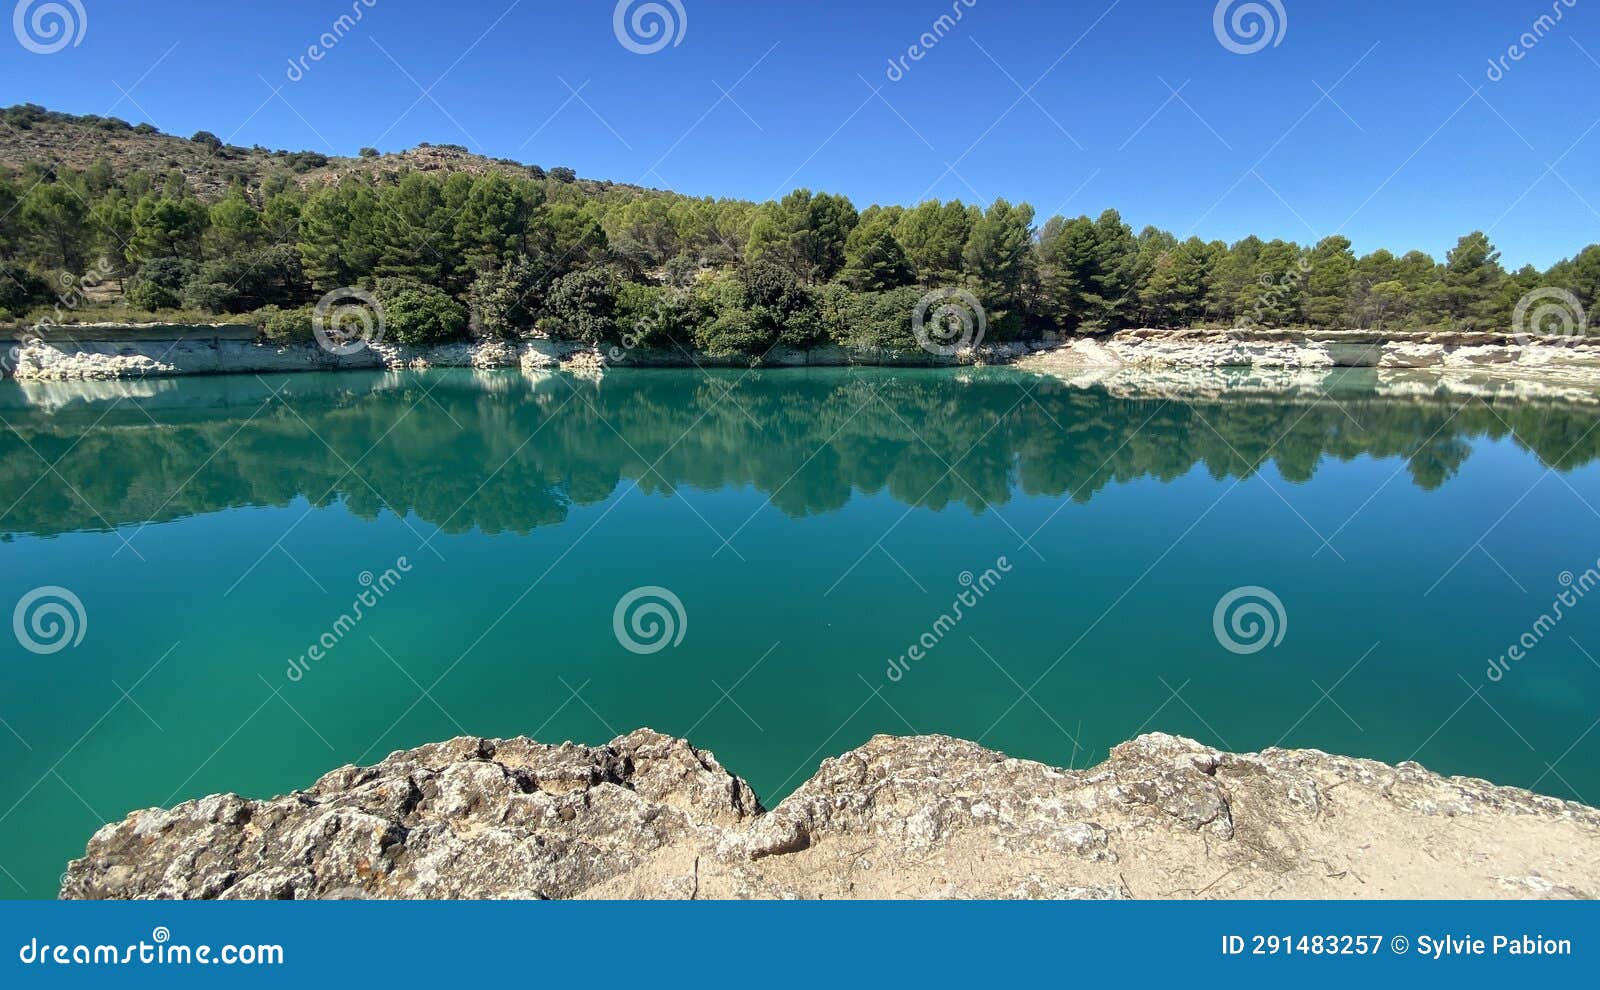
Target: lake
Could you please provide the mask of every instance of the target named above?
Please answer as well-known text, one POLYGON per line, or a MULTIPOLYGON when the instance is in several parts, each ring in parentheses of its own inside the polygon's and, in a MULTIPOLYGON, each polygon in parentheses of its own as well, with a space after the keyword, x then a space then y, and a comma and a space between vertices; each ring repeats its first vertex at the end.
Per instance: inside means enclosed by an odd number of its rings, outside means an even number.
POLYGON ((1600 799, 1600 592, 1585 598, 1600 550, 1600 423, 1594 406, 1384 394, 1373 372, 1352 371, 1292 392, 1223 387, 1196 397, 1067 385, 1008 370, 618 371, 597 382, 565 375, 451 370, 0 387, 0 603, 14 618, 0 642, 0 886, 8 896, 54 897, 60 872, 104 821, 223 790, 260 798, 306 786, 330 768, 460 734, 601 742, 643 725, 689 738, 749 781, 769 807, 832 757, 877 734, 946 733, 1049 764, 1084 768, 1144 730, 1188 735, 1221 748, 1309 747, 1476 776, 1565 798, 1600 799))

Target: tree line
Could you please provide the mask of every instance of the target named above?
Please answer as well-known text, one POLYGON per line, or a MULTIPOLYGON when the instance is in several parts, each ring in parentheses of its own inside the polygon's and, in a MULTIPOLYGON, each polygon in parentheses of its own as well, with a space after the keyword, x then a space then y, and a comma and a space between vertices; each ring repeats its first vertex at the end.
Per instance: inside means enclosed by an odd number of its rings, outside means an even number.
MULTIPOLYGON (((74 298, 73 308, 112 308, 129 317, 253 315, 268 338, 310 338, 310 304, 336 288, 363 287, 380 299, 391 338, 401 343, 544 334, 596 343, 758 354, 778 344, 915 347, 912 322, 919 298, 934 288, 964 288, 982 303, 990 341, 1105 332, 1121 328, 1216 326, 1484 330, 1509 328, 1519 299, 1538 288, 1562 288, 1590 311, 1600 290, 1600 244, 1542 271, 1529 266, 1510 272, 1484 232, 1467 233, 1441 261, 1423 252, 1355 254, 1348 239, 1334 234, 1312 245, 1249 236, 1234 243, 1179 237, 1153 226, 1135 232, 1116 211, 1038 221, 1031 205, 998 199, 984 208, 957 200, 857 209, 846 196, 799 189, 771 203, 702 198, 577 179, 570 169, 350 172, 334 183, 302 185, 288 174, 237 182, 220 195, 200 198, 181 172, 118 171, 104 158, 83 170, 37 163, 0 174, 0 319, 19 324, 59 311, 64 286, 101 286, 74 298)), ((201 132, 195 142, 214 151, 215 136, 201 132)))

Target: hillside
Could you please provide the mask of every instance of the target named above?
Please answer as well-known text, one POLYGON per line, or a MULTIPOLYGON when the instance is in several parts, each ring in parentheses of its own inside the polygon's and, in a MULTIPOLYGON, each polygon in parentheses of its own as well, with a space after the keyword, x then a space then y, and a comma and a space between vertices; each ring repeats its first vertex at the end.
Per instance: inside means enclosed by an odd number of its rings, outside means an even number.
MULTIPOLYGON (((140 170, 160 176, 175 171, 183 173, 191 190, 203 200, 219 198, 236 182, 255 192, 274 181, 307 189, 330 184, 352 175, 398 175, 411 171, 482 175, 497 173, 512 177, 542 179, 546 168, 474 154, 459 146, 425 144, 401 152, 355 157, 330 155, 312 151, 289 151, 226 144, 204 131, 190 138, 167 134, 146 123, 133 124, 118 118, 60 113, 30 103, 0 109, 0 169, 19 171, 42 163, 82 172, 104 161, 118 177, 140 170)), ((580 182, 591 191, 615 186, 611 182, 580 182)))

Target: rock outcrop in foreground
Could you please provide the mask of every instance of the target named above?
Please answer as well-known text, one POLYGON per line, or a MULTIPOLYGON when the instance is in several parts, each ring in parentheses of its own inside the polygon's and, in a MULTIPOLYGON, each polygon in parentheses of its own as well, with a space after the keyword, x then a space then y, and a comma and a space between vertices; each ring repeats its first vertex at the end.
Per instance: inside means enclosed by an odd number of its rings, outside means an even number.
POLYGON ((1466 778, 1443 778, 1409 762, 1396 767, 1307 750, 1228 755, 1182 738, 1150 734, 1115 748, 1106 763, 1080 772, 1056 769, 946 737, 880 738, 821 765, 817 775, 768 813, 745 782, 684 741, 641 729, 599 748, 465 737, 392 755, 374 767, 336 769, 305 791, 263 802, 222 795, 132 815, 99 831, 65 876, 62 898, 764 898, 929 897, 1062 898, 1590 897, 1600 894, 1600 810, 1466 778))

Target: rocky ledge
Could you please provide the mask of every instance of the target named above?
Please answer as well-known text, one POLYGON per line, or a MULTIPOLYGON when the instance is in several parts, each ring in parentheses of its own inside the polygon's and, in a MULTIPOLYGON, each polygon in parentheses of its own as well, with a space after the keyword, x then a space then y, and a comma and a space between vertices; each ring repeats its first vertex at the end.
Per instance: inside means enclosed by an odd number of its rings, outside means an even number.
POLYGON ((1600 810, 1466 778, 1443 778, 1411 762, 1396 767, 1305 750, 1231 755, 1167 734, 1146 735, 1113 749, 1107 762, 1083 771, 1056 769, 946 737, 877 737, 855 751, 824 761, 816 775, 768 813, 745 782, 685 741, 641 729, 599 748, 465 737, 394 754, 375 766, 336 769, 304 791, 262 802, 221 794, 165 810, 143 810, 100 830, 65 875, 62 898, 1130 898, 1588 898, 1600 893, 1600 810))
POLYGON ((778 347, 757 357, 676 350, 597 348, 578 342, 543 338, 517 342, 473 341, 414 347, 374 342, 350 354, 333 354, 312 343, 272 344, 251 339, 194 332, 175 337, 158 333, 163 328, 99 327, 105 339, 95 339, 96 327, 78 328, 81 340, 45 342, 36 338, 19 342, 0 359, 0 375, 26 382, 131 380, 219 374, 265 374, 350 370, 395 370, 441 368, 552 370, 558 368, 592 376, 610 367, 694 368, 723 367, 841 367, 857 365, 909 367, 1008 363, 1034 351, 1028 344, 988 344, 947 357, 921 351, 821 346, 806 349, 778 347), (130 337, 142 329, 151 332, 152 340, 130 337))
POLYGON ((1222 331, 1138 329, 1121 331, 1098 338, 1079 338, 1017 362, 1024 369, 1072 380, 1115 378, 1119 372, 1171 371, 1206 372, 1224 369, 1301 373, 1353 367, 1376 368, 1380 375, 1416 378, 1419 371, 1440 378, 1520 380, 1557 386, 1600 387, 1600 337, 1451 332, 1277 331, 1243 329, 1222 331))

